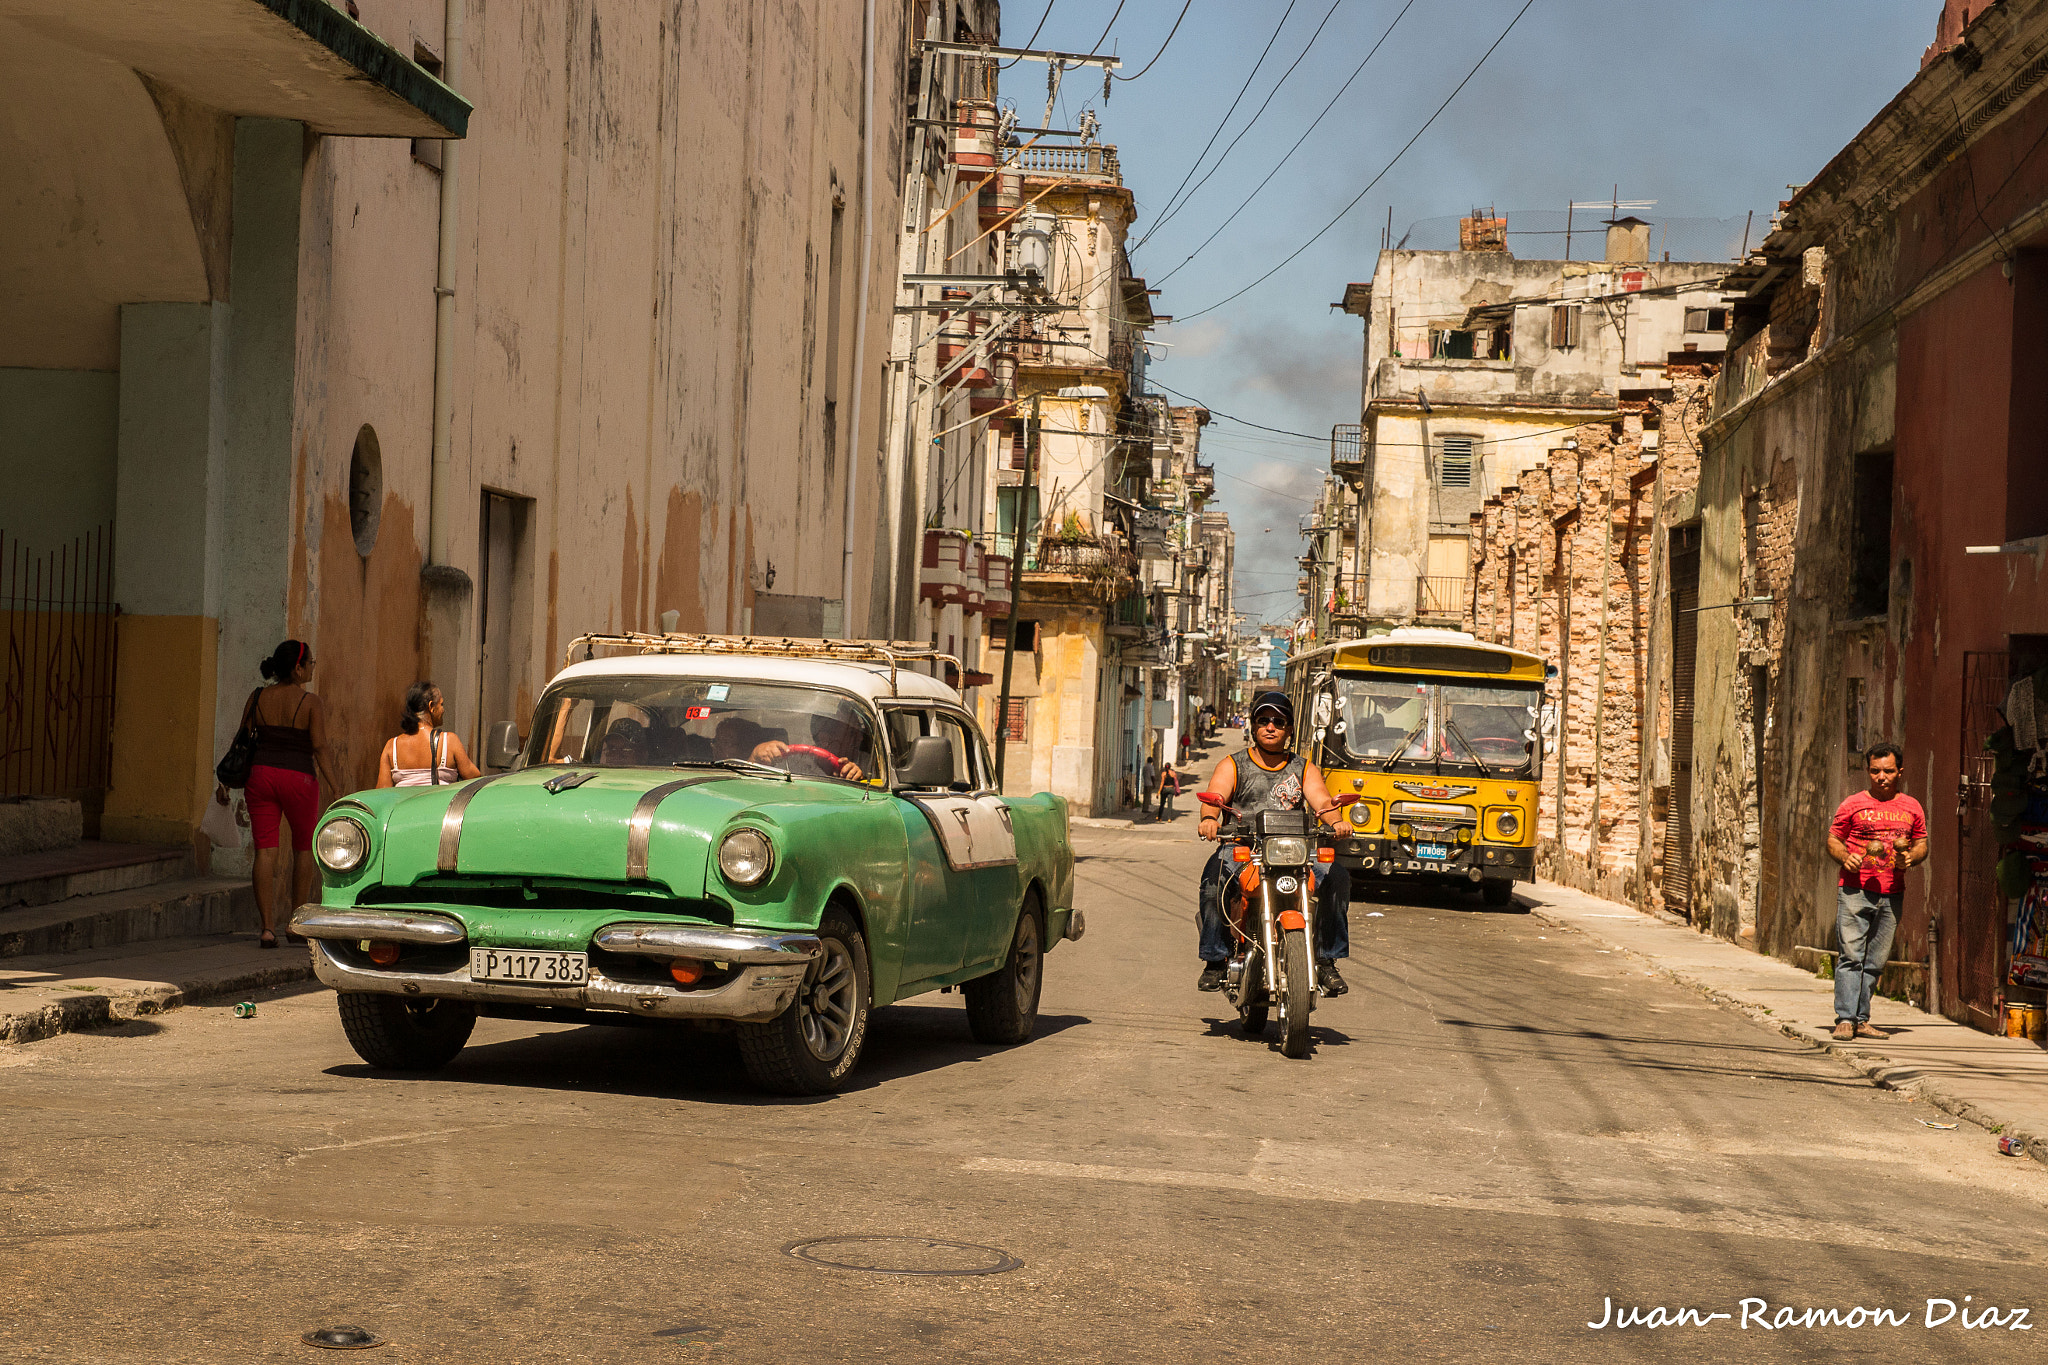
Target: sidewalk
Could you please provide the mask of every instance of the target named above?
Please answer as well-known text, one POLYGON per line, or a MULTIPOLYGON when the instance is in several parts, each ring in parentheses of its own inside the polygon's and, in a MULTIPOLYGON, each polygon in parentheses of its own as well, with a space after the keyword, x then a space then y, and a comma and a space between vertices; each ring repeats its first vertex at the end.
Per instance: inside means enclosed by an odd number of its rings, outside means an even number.
POLYGON ((1627 907, 1551 883, 1517 886, 1517 897, 1545 920, 1578 930, 1612 948, 1630 954, 1668 978, 1697 989, 1718 1005, 1741 1011, 1768 1028, 1836 1054, 1880 1086, 1913 1094, 1943 1111, 1995 1133, 2024 1138, 2028 1156, 2048 1164, 2048 1051, 2029 1041, 1992 1036, 1884 997, 1873 1000, 1872 1023, 1895 1034, 1887 1041, 1834 1042, 1833 983, 1781 961, 1701 933, 1673 919, 1641 914, 1627 907))
POLYGON ((78 953, 27 955, 0 959, 0 1044, 32 1042, 66 1032, 101 1028, 203 1001, 242 996, 257 990, 312 978, 310 955, 305 947, 283 942, 277 951, 258 951, 253 932, 195 938, 158 940, 78 953))

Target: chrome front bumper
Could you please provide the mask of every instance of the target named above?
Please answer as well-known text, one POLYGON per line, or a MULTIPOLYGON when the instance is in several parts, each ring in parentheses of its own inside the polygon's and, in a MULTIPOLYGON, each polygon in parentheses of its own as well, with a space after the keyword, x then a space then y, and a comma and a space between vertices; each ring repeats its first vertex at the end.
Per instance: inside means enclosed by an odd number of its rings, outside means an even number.
POLYGON ((610 980, 593 966, 588 983, 577 988, 474 981, 466 964, 448 972, 412 972, 355 966, 337 959, 326 941, 374 939, 453 945, 463 941, 461 927, 449 918, 416 912, 335 911, 307 905, 291 921, 292 930, 310 939, 316 978, 338 991, 379 993, 470 1002, 610 1011, 645 1017, 765 1022, 779 1016, 793 1001, 811 964, 823 947, 813 935, 673 925, 632 924, 607 926, 593 938, 597 948, 654 957, 691 957, 733 965, 734 977, 720 986, 690 990, 671 985, 610 980))

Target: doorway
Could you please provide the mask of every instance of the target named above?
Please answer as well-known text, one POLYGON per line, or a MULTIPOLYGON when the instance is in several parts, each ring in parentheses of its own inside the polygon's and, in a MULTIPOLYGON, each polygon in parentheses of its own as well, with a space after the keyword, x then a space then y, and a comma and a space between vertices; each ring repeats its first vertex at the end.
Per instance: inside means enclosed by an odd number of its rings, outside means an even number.
POLYGON ((1696 525, 1672 529, 1669 537, 1672 627, 1671 796, 1663 846, 1663 898, 1666 909, 1690 920, 1692 897, 1692 784, 1694 695, 1701 529, 1696 525))
POLYGON ((489 727, 510 719, 519 725, 522 740, 527 737, 534 694, 530 660, 532 651, 532 549, 535 505, 532 499, 487 489, 482 493, 479 599, 479 699, 477 733, 469 737, 473 752, 479 752, 489 727))

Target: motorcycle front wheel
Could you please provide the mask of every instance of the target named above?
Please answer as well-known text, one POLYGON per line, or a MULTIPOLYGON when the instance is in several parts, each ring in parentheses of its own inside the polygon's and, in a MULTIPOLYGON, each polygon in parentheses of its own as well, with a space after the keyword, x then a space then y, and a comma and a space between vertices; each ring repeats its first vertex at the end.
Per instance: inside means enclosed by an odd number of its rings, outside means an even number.
POLYGON ((1284 930, 1280 947, 1283 995, 1280 1002, 1281 1048, 1283 1055, 1289 1058, 1307 1057, 1310 1048, 1309 1017, 1314 998, 1313 966, 1304 929, 1284 930))

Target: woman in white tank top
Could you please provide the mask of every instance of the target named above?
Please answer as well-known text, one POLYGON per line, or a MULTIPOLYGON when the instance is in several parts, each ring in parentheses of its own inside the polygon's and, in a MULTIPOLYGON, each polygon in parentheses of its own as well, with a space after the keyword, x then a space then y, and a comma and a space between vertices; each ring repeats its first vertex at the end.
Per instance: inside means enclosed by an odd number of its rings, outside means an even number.
POLYGON ((423 680, 409 688, 406 698, 406 714, 401 723, 402 733, 388 741, 379 757, 378 788, 451 784, 481 775, 467 754, 458 736, 441 728, 445 713, 445 699, 432 682, 423 680))

